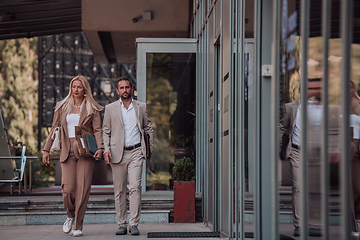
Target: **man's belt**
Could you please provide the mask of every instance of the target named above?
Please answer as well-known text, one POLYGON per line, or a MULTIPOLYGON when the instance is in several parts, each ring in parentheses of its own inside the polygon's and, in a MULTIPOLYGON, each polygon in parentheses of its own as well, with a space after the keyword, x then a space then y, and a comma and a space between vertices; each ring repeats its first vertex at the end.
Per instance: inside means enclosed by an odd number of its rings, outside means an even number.
POLYGON ((299 150, 300 150, 300 146, 297 145, 292 143, 291 146, 296 149, 299 150))
POLYGON ((138 143, 138 144, 131 146, 124 147, 124 150, 132 150, 141 146, 141 143, 138 143))

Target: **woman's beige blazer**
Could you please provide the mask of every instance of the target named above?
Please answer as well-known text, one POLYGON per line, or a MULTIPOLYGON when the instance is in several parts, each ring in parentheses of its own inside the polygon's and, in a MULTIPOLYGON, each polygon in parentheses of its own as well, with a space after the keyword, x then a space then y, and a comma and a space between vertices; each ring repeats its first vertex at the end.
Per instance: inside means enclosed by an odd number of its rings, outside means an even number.
MULTIPOLYGON (((54 114, 53 124, 48 138, 43 150, 50 151, 51 146, 53 141, 51 138, 53 132, 55 128, 59 126, 60 119, 61 117, 61 131, 60 129, 61 137, 61 147, 60 162, 64 162, 68 158, 70 149, 70 142, 67 129, 66 115, 68 115, 59 108, 54 114)), ((102 136, 101 121, 99 111, 95 111, 87 117, 87 111, 85 107, 83 107, 80 113, 79 126, 86 126, 90 129, 92 129, 94 135, 99 149, 103 149, 104 147, 102 136)))

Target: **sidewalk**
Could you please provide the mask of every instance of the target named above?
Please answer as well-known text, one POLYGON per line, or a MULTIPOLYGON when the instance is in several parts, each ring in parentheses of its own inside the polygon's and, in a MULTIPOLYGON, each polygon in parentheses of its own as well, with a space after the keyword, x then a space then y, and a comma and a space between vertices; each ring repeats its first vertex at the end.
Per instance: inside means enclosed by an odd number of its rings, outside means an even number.
MULTIPOLYGON (((17 225, 0 226, 0 240, 10 240, 31 239, 35 240, 40 239, 74 239, 73 237, 62 232, 62 221, 66 218, 62 205, 62 198, 59 186, 54 188, 35 191, 20 195, 0 195, 0 202, 6 203, 19 202, 23 202, 26 207, 33 208, 37 203, 45 212, 43 204, 53 202, 59 202, 55 207, 60 207, 61 218, 54 215, 50 216, 50 220, 59 220, 57 225, 17 225)), ((100 223, 92 221, 84 224, 83 232, 84 236, 77 239, 129 239, 134 240, 147 239, 148 232, 208 232, 212 231, 201 222, 188 224, 176 223, 139 223, 140 236, 133 236, 129 234, 121 236, 116 236, 115 233, 118 228, 117 224, 109 221, 103 221, 100 223)), ((91 210, 93 209, 91 205, 99 201, 108 199, 113 200, 113 193, 109 190, 107 185, 103 187, 93 186, 88 205, 89 209, 85 218, 89 219, 91 210)), ((155 194, 150 192, 142 195, 142 200, 157 200, 172 199, 174 195, 169 193, 159 194, 155 194)), ((292 236, 294 228, 292 224, 279 224, 279 233, 283 234, 287 236, 292 236)), ((249 223, 244 226, 245 232, 254 232, 254 224, 249 223)), ((199 240, 210 239, 215 240, 220 238, 185 238, 188 239, 199 240)), ((154 238, 154 240, 158 239, 165 240, 169 240, 172 238, 154 238)), ((50 224, 48 220, 40 224, 50 224)), ((109 220, 109 216, 101 220, 109 220)), ((254 238, 245 238, 249 240, 254 238)), ((317 240, 322 238, 313 238, 317 240)), ((297 240, 301 238, 293 238, 297 240)), ((28 211, 26 208, 24 211, 28 211)))
MULTIPOLYGON (((0 240, 63 240, 68 239, 91 240, 113 239, 120 240, 142 240, 146 239, 151 240, 169 240, 170 238, 147 238, 147 234, 150 232, 208 232, 211 230, 202 223, 145 223, 139 224, 140 236, 133 236, 130 234, 120 236, 115 235, 115 233, 118 228, 117 224, 85 224, 83 230, 84 237, 75 238, 68 234, 64 234, 62 231, 62 225, 36 225, 14 226, 0 226, 0 240)), ((301 238, 292 236, 293 230, 293 226, 288 224, 280 224, 279 229, 279 233, 292 237, 296 240, 300 240, 301 238)), ((341 240, 341 226, 331 226, 330 231, 331 239, 341 240)), ((182 238, 188 240, 203 240, 207 239, 212 240, 216 240, 221 238, 182 238)), ((253 225, 247 224, 245 227, 245 231, 250 232, 253 230, 253 225)), ((318 240, 323 239, 322 237, 308 237, 307 240, 318 240)), ((245 238, 249 240, 254 238, 245 238)), ((181 239, 179 238, 171 238, 173 239, 181 239)))
MULTIPOLYGON (((145 223, 139 224, 140 236, 133 236, 130 234, 120 236, 114 234, 118 228, 117 224, 85 224, 83 230, 83 237, 79 238, 75 238, 68 234, 64 234, 62 230, 62 225, 37 225, 15 226, 0 226, 0 239, 5 240, 63 240, 67 239, 92 240, 115 239, 119 240, 128 239, 134 240, 147 239, 147 232, 194 232, 211 231, 202 223, 192 223, 188 224, 174 223, 145 223)), ((220 238, 185 238, 189 240, 198 240, 211 239, 215 240, 220 238)), ((166 238, 157 238, 160 239, 166 240, 166 238)), ((156 238, 151 238, 155 240, 156 238)))

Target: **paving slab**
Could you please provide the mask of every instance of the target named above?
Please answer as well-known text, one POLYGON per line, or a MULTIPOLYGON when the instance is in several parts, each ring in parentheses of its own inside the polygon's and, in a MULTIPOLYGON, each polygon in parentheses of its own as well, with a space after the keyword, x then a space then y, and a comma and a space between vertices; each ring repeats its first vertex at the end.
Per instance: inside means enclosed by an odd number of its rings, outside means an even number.
MULTIPOLYGON (((124 240, 128 239, 135 240, 147 239, 147 232, 171 232, 194 231, 198 232, 209 231, 211 230, 202 223, 161 223, 147 223, 143 224, 139 224, 140 236, 133 236, 130 234, 119 236, 115 235, 115 233, 118 228, 117 224, 85 224, 83 230, 84 235, 80 240, 94 240, 111 239, 124 240)), ((25 226, 0 226, 0 239, 9 240, 56 240, 75 239, 68 234, 64 234, 62 231, 62 225, 37 225, 33 226, 27 225, 25 226)), ((194 240, 217 239, 219 238, 187 238, 187 240, 194 240)), ((155 240, 161 238, 152 238, 155 240)))

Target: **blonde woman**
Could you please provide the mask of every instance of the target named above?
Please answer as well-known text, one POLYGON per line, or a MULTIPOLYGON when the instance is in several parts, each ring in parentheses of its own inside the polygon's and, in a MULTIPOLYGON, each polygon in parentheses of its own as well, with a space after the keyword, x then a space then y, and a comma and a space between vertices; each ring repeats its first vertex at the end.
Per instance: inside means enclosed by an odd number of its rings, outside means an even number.
POLYGON ((353 130, 352 134, 353 136, 351 143, 351 153, 352 159, 351 163, 352 179, 351 178, 352 188, 351 209, 353 214, 353 218, 351 223, 352 231, 352 236, 360 236, 359 230, 360 208, 360 177, 359 173, 360 169, 360 98, 357 93, 356 85, 352 80, 350 83, 350 93, 351 97, 350 104, 351 102, 350 113, 350 126, 353 130))
POLYGON ((52 128, 46 143, 43 149, 43 161, 45 165, 49 165, 49 152, 53 141, 51 137, 55 128, 61 125, 60 133, 61 135, 61 151, 60 158, 62 173, 62 183, 61 183, 64 207, 67 212, 67 219, 63 225, 63 230, 66 234, 71 232, 73 223, 75 224, 72 232, 73 237, 82 236, 83 221, 87 204, 89 198, 92 179, 93 170, 95 162, 95 158, 101 158, 104 146, 102 138, 101 121, 99 112, 103 109, 93 98, 89 84, 87 80, 84 76, 79 75, 72 79, 70 83, 70 90, 68 96, 63 100, 57 103, 55 110, 52 128), (88 157, 80 156, 75 144, 75 126, 81 126, 81 125, 89 127, 93 132, 96 139, 98 149, 93 157, 88 157))

